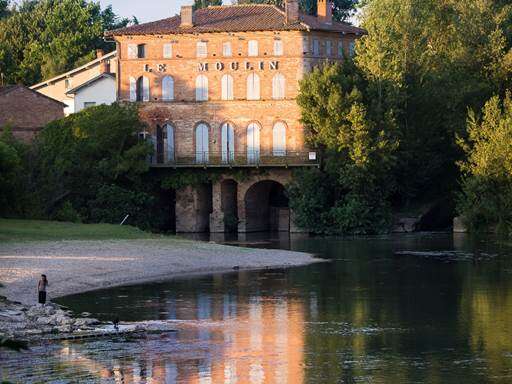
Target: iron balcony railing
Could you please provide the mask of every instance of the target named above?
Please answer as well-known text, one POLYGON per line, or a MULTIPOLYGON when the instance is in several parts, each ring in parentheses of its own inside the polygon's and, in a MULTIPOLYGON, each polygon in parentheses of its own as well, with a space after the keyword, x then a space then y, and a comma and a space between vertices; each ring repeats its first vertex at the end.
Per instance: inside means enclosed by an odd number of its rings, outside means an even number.
POLYGON ((180 153, 170 157, 168 153, 158 154, 150 159, 153 166, 189 166, 220 167, 224 166, 229 167, 288 166, 313 166, 318 165, 318 160, 316 152, 312 151, 274 151, 270 153, 263 153, 259 151, 229 152, 196 151, 192 153, 180 153))

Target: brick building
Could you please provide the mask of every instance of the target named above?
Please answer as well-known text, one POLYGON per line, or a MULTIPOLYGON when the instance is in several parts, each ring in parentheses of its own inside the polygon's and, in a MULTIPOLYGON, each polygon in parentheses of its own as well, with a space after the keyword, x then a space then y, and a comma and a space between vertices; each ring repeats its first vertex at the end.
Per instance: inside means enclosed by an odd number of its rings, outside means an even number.
POLYGON ((287 0, 285 10, 271 5, 249 5, 215 6, 193 11, 192 6, 183 6, 179 16, 116 30, 106 35, 117 43, 117 91, 119 100, 140 103, 140 111, 156 147, 155 166, 172 167, 242 167, 247 170, 248 182, 238 183, 228 175, 213 186, 176 192, 176 226, 178 231, 224 231, 227 216, 237 218, 239 232, 273 229, 286 230, 290 229, 290 215, 282 185, 290 179, 290 167, 315 165, 315 155, 306 148, 304 130, 300 122, 300 111, 296 101, 299 80, 320 62, 340 60, 353 53, 354 40, 365 32, 349 24, 332 21, 332 3, 328 0, 318 0, 318 16, 300 14, 297 0, 287 0), (264 178, 254 168, 268 170, 264 178))
POLYGON ((11 86, 0 87, 0 131, 6 126, 11 127, 14 136, 26 142, 31 141, 38 131, 51 121, 64 117, 64 109, 66 105, 57 100, 48 97, 21 85, 9 85, 11 86))

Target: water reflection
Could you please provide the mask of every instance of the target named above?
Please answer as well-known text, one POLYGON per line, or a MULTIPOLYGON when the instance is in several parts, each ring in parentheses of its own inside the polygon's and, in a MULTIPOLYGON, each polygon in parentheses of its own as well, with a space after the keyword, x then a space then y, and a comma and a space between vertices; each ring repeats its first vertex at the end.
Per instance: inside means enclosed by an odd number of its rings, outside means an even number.
MULTIPOLYGON (((124 320, 172 319, 180 327, 176 334, 154 335, 142 340, 114 340, 46 345, 35 348, 23 360, 14 354, 5 354, 0 364, 5 375, 23 382, 179 383, 459 383, 512 383, 512 286, 510 249, 497 247, 492 241, 474 242, 460 236, 427 234, 403 237, 363 239, 323 239, 292 237, 277 241, 289 248, 319 253, 334 261, 301 268, 255 272, 243 271, 200 278, 112 289, 64 298, 61 302, 79 311, 88 311, 108 320, 118 315, 124 320), (405 256, 394 253, 401 250, 484 252, 495 256, 482 261, 405 256)), ((275 246, 276 239, 247 238, 242 241, 253 246, 275 246)))

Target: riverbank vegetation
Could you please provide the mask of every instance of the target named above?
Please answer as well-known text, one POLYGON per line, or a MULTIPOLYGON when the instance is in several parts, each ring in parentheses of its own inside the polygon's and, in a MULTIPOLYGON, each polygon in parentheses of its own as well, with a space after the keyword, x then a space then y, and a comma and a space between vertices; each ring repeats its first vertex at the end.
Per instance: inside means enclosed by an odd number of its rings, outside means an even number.
MULTIPOLYGON (((512 204, 511 195, 504 188, 498 189, 489 179, 477 181, 464 159, 472 164, 481 151, 475 132, 481 109, 489 98, 493 100, 484 112, 489 135, 510 123, 501 113, 490 116, 489 108, 495 109, 510 87, 512 64, 511 37, 512 25, 512 10, 510 5, 497 1, 476 1, 372 0, 361 8, 362 27, 369 32, 356 43, 356 57, 341 64, 326 64, 315 69, 302 80, 298 102, 302 109, 303 121, 310 131, 309 142, 322 151, 324 160, 321 170, 299 171, 290 189, 291 204, 301 224, 321 233, 375 233, 389 230, 391 211, 408 210, 427 195, 433 199, 450 195, 459 190, 460 170, 457 165, 473 176, 463 179, 458 209, 465 217, 470 227, 508 222, 505 218, 491 213, 512 204), (481 194, 484 190, 498 192, 500 203, 493 203, 481 194), (457 138, 470 138, 464 152, 457 144, 457 138), (492 209, 483 206, 488 203, 495 205, 492 209), (475 205, 481 198, 486 204, 475 205), (321 182, 322 196, 317 191, 321 182)), ((489 159, 496 167, 500 167, 500 158, 489 159)), ((511 154, 502 152, 505 158, 511 154)))

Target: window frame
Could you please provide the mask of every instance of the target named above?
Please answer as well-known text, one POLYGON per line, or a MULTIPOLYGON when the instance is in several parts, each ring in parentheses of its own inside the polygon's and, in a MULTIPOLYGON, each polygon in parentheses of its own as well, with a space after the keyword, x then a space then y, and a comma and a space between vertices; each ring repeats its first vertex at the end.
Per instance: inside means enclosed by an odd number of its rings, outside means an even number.
POLYGON ((207 42, 203 41, 197 41, 196 46, 196 57, 199 58, 207 58, 208 56, 208 49, 207 42))
POLYGON ((231 57, 233 56, 232 45, 231 41, 226 41, 222 43, 222 53, 223 57, 231 57), (229 47, 228 48, 228 49, 225 48, 229 47), (228 51, 230 52, 227 52, 228 51))
POLYGON ((163 46, 163 52, 162 52, 164 60, 165 59, 171 59, 173 56, 173 44, 171 43, 164 43, 163 46))
POLYGON ((279 39, 275 39, 273 48, 274 50, 274 56, 283 56, 284 52, 284 46, 283 41, 279 39))
POLYGON ((248 56, 251 57, 255 57, 259 56, 259 44, 258 40, 254 40, 254 39, 248 41, 248 56))

